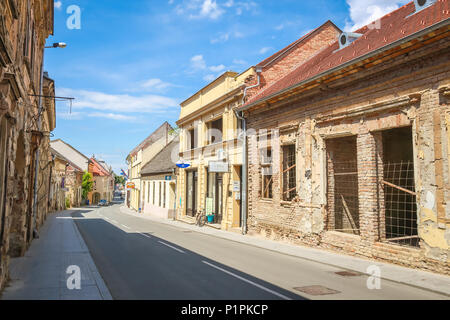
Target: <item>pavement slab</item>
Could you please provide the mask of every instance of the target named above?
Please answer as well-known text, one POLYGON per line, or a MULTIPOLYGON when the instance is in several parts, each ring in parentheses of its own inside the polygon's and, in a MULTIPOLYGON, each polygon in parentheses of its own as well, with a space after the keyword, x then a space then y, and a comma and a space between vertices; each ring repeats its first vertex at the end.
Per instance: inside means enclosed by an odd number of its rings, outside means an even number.
POLYGON ((1 299, 6 300, 112 300, 108 289, 99 273, 87 247, 72 218, 72 213, 90 211, 84 208, 64 211, 49 216, 39 233, 39 238, 34 240, 24 257, 10 259, 10 275, 11 279, 2 293, 1 299), (70 290, 67 285, 67 280, 70 275, 66 273, 68 266, 78 266, 81 271, 81 288, 70 290))

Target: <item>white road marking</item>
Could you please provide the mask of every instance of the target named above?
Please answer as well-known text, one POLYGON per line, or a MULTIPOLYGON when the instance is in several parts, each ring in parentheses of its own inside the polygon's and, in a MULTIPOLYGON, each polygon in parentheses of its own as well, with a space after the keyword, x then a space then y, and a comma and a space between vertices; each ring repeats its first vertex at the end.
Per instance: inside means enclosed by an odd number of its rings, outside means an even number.
POLYGON ((121 226, 125 228, 130 230, 131 228, 127 226, 122 224, 121 226))
POLYGON ((118 224, 118 222, 114 220, 111 220, 111 222, 115 223, 113 224, 118 224))
POLYGON ((292 300, 292 299, 277 292, 267 288, 254 282, 244 278, 231 272, 219 267, 205 261, 202 261, 203 263, 232 276, 250 284, 263 290, 281 298, 285 300, 292 300))
POLYGON ((157 241, 160 243, 179 252, 181 253, 185 253, 183 250, 179 249, 168 244, 161 241, 157 241))
POLYGON ((139 233, 145 237, 150 238, 152 238, 148 235, 143 233, 139 233))

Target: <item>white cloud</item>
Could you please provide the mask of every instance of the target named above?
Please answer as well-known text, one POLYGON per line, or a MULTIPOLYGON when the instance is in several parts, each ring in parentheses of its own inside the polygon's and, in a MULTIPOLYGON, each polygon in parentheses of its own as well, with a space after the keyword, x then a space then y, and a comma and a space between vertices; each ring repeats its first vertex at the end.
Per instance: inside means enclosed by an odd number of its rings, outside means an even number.
POLYGON ((408 3, 411 0, 347 0, 347 4, 349 5, 350 9, 350 15, 351 21, 347 21, 344 31, 354 31, 360 28, 373 22, 392 11, 396 10, 401 5, 408 3))
POLYGON ((260 49, 259 53, 262 54, 264 54, 268 52, 274 48, 271 47, 265 47, 261 49, 260 49))
POLYGON ((210 40, 210 42, 211 44, 222 43, 226 42, 231 39, 233 38, 238 39, 240 39, 245 37, 245 34, 240 31, 235 31, 231 32, 223 32, 219 33, 216 37, 210 40))
POLYGON ((240 1, 228 0, 224 1, 212 0, 183 0, 182 3, 176 6, 175 11, 178 15, 184 16, 190 19, 204 19, 217 20, 228 11, 231 9, 235 9, 235 14, 240 15, 245 11, 250 11, 254 12, 258 6, 255 1, 247 0, 240 1))
POLYGON ((68 110, 67 112, 57 112, 56 115, 59 118, 66 120, 81 120, 82 118, 82 113, 80 112, 71 112, 71 114, 68 110))
POLYGON ((215 72, 215 73, 220 72, 226 69, 226 65, 225 67, 222 63, 221 65, 215 66, 210 66, 209 69, 210 71, 215 72))
POLYGON ((233 64, 238 65, 246 65, 248 64, 247 61, 240 59, 234 59, 233 62, 233 64))
POLYGON ((54 6, 57 10, 61 10, 62 8, 62 2, 60 1, 56 1, 54 2, 54 6))
POLYGON ((89 117, 102 118, 120 121, 127 121, 134 122, 138 120, 136 117, 113 113, 107 113, 96 112, 92 113, 88 113, 87 116, 89 117))
POLYGON ((224 11, 220 8, 215 0, 205 0, 202 5, 200 13, 201 18, 202 17, 207 17, 211 19, 216 19, 222 15, 224 11))
POLYGON ((205 81, 210 82, 216 79, 216 76, 213 74, 207 74, 209 75, 205 75, 203 78, 205 81))
POLYGON ((175 86, 170 83, 162 81, 162 80, 157 78, 153 78, 143 82, 140 87, 147 90, 152 90, 161 91, 170 87, 175 86))
POLYGON ((174 99, 159 95, 148 95, 136 96, 125 94, 117 95, 100 92, 84 90, 77 90, 65 88, 57 88, 58 95, 74 97, 73 108, 77 113, 81 109, 91 109, 105 111, 127 113, 163 113, 169 110, 176 109, 178 105, 177 101, 174 99))
POLYGON ((197 55, 191 58, 191 68, 195 71, 199 70, 203 70, 207 68, 206 65, 206 63, 203 57, 203 55, 197 55))
POLYGON ((210 40, 211 45, 212 44, 224 42, 228 41, 230 38, 230 33, 220 33, 217 37, 210 40))

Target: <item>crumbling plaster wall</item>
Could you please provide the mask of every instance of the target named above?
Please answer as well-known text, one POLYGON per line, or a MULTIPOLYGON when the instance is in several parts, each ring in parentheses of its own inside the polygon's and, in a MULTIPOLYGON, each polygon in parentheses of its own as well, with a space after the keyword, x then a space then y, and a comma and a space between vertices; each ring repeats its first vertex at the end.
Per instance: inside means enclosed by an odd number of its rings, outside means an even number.
POLYGON ((450 228, 449 221, 450 196, 449 191, 449 112, 447 100, 450 71, 448 40, 443 40, 428 48, 422 48, 415 55, 403 56, 374 68, 373 72, 363 72, 340 81, 339 85, 323 88, 288 104, 277 106, 268 105, 260 109, 251 110, 247 113, 249 128, 256 130, 271 129, 280 131, 280 142, 284 142, 283 127, 296 126, 298 198, 296 202, 285 203, 280 200, 280 177, 274 177, 274 198, 269 201, 258 196, 260 167, 258 163, 257 136, 249 137, 249 156, 252 160, 249 165, 249 232, 265 235, 270 238, 311 245, 429 270, 450 274, 449 261, 450 228), (404 126, 412 126, 414 147, 419 234, 421 238, 421 248, 403 247, 382 242, 384 226, 382 221, 378 224, 376 190, 376 162, 380 162, 382 155, 377 149, 381 144, 380 131, 404 126), (358 151, 362 156, 359 164, 369 162, 368 169, 360 170, 360 181, 364 186, 360 193, 361 236, 348 235, 326 231, 326 215, 327 211, 326 186, 325 138, 358 135, 358 151))

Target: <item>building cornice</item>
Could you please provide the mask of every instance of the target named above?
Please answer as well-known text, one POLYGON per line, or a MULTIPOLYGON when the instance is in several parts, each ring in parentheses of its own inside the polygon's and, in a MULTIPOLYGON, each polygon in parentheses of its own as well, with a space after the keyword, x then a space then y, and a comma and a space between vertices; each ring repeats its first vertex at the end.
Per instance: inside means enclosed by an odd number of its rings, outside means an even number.
POLYGON ((237 99, 241 96, 243 92, 239 92, 245 87, 245 83, 239 86, 206 105, 184 117, 178 120, 176 123, 179 126, 181 126, 196 119, 197 118, 213 110, 218 108, 222 105, 228 103, 233 100, 237 99), (237 93, 241 93, 238 96, 237 93))

